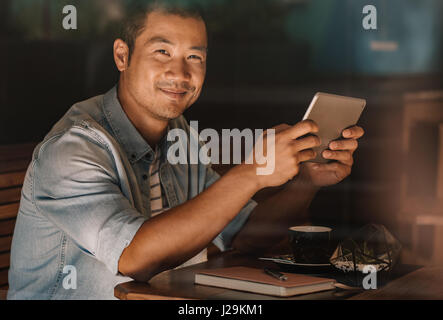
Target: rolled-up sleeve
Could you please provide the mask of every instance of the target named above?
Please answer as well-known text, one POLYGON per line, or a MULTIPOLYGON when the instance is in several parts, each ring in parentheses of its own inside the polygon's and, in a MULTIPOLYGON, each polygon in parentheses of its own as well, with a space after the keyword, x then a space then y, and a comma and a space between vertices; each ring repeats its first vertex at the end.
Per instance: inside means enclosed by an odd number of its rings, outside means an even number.
POLYGON ((128 198, 123 194, 119 184, 121 177, 117 172, 115 160, 113 155, 104 143, 87 134, 83 134, 81 129, 72 129, 50 139, 43 144, 33 162, 34 183, 33 188, 33 200, 39 214, 47 218, 75 242, 77 246, 85 252, 92 255, 107 266, 113 274, 118 274, 118 262, 122 252, 131 242, 135 234, 146 219, 135 209, 128 198))
MULTIPOLYGON (((250 214, 257 205, 257 204, 254 200, 250 199, 231 222, 227 225, 219 235, 213 240, 213 244, 217 246, 221 251, 225 251, 231 249, 232 241, 234 237, 242 228, 248 219, 250 214)), ((206 183, 205 188, 207 188, 216 181, 220 178, 219 174, 214 171, 211 167, 208 167, 206 177, 206 183)))

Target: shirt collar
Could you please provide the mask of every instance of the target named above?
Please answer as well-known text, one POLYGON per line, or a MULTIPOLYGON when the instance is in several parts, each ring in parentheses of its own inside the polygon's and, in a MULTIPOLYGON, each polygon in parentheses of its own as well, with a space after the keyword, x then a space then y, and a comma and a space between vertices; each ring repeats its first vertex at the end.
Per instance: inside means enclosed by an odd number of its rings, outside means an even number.
MULTIPOLYGON (((132 163, 136 162, 143 158, 144 158, 150 162, 154 159, 155 152, 152 148, 141 135, 129 119, 123 109, 117 97, 117 85, 104 95, 103 102, 103 112, 117 140, 123 148, 132 163)), ((167 148, 167 140, 165 135, 160 142, 161 149, 164 150, 167 148)), ((169 130, 169 124, 168 126, 168 132, 169 130)))

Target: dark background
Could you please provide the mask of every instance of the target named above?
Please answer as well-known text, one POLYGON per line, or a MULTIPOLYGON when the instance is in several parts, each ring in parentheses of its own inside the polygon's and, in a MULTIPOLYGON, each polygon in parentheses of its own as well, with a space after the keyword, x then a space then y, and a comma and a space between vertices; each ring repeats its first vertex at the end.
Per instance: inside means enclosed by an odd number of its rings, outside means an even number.
MULTIPOLYGON (((437 0, 272 0, 239 0, 198 1, 204 9, 210 34, 208 71, 203 94, 199 100, 185 115, 188 120, 199 120, 200 128, 266 128, 282 123, 293 124, 300 121, 314 94, 319 91, 365 98, 367 107, 359 123, 367 132, 357 151, 352 175, 342 183, 321 190, 310 208, 315 223, 333 226, 348 231, 370 222, 384 224, 407 245, 408 237, 401 234, 399 227, 402 220, 400 186, 401 174, 405 170, 407 156, 402 149, 404 98, 407 93, 442 90, 443 57, 442 52, 443 27, 442 23, 443 3, 437 0), (364 30, 362 26, 362 8, 367 4, 374 4, 378 11, 378 30, 364 30), (373 41, 395 43, 397 49, 390 51, 371 50, 373 41)), ((136 1, 110 0, 102 1, 2 0, 0 12, 0 58, 1 66, 0 89, 0 145, 38 142, 73 103, 104 93, 116 83, 118 76, 112 57, 112 46, 120 20, 136 1), (62 25, 62 7, 67 4, 75 4, 78 14, 78 30, 63 30, 62 25)), ((427 146, 422 151, 437 149, 424 138, 416 143, 427 146)), ((420 177, 420 167, 414 167, 414 173, 420 177)))

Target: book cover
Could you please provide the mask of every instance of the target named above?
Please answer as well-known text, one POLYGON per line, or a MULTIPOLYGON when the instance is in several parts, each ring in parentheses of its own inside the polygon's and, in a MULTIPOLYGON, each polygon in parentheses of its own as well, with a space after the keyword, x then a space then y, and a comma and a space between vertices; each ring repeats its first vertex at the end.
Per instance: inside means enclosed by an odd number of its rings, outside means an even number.
POLYGON ((334 289, 336 280, 332 279, 316 277, 299 274, 287 273, 282 273, 288 277, 286 281, 279 280, 267 274, 262 269, 240 266, 234 267, 203 270, 198 271, 195 276, 195 283, 199 284, 263 294, 279 296, 289 296, 314 292, 334 289))

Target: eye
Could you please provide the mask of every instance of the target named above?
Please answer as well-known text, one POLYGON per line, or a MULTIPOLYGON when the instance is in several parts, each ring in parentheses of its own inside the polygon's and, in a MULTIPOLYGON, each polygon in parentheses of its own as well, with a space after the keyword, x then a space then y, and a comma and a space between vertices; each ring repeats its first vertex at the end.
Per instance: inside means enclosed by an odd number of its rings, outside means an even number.
POLYGON ((188 58, 188 59, 195 60, 203 61, 203 60, 200 56, 196 55, 190 55, 188 58))
POLYGON ((166 50, 162 49, 158 49, 160 50, 156 50, 155 52, 160 53, 160 54, 169 56, 169 54, 166 50))

